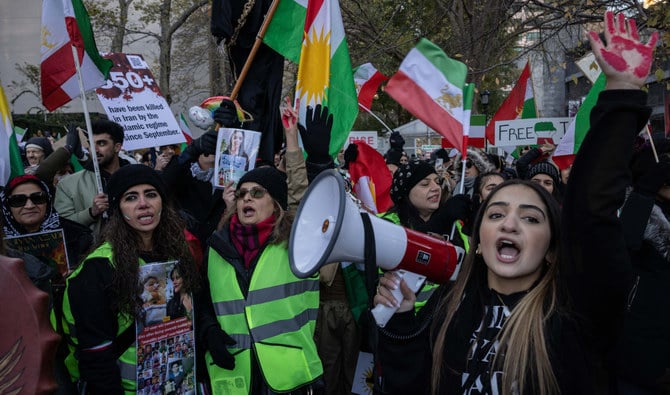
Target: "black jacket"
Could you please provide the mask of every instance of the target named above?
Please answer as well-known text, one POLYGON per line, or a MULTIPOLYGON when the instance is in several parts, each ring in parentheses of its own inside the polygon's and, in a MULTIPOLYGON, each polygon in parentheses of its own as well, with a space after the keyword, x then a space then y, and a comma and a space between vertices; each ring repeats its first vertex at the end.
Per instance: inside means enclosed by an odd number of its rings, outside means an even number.
MULTIPOLYGON (((591 113, 591 128, 574 163, 562 211, 562 234, 563 250, 562 271, 568 297, 560 301, 570 308, 570 315, 556 314, 550 318, 545 327, 551 363, 562 393, 569 394, 608 393, 609 356, 619 334, 632 274, 630 262, 617 210, 624 202, 626 188, 630 181, 629 165, 634 137, 647 121, 651 110, 645 106, 646 94, 641 91, 606 91, 601 93, 598 103, 591 113)), ((422 321, 434 319, 439 322, 443 317, 431 317, 431 308, 445 291, 435 293, 416 318, 412 312, 395 315, 379 337, 379 359, 385 380, 384 393, 430 393, 431 345, 434 336, 428 328, 421 331, 422 321), (399 335, 405 335, 400 341, 392 339, 399 335), (412 380, 396 381, 403 376, 412 380)), ((474 367, 466 365, 469 342, 487 309, 496 309, 496 304, 483 284, 471 284, 447 334, 445 357, 448 365, 457 371, 442 371, 443 393, 464 393, 461 382, 468 379, 460 372, 473 372, 474 367)), ((485 394, 487 387, 481 383, 485 394)))

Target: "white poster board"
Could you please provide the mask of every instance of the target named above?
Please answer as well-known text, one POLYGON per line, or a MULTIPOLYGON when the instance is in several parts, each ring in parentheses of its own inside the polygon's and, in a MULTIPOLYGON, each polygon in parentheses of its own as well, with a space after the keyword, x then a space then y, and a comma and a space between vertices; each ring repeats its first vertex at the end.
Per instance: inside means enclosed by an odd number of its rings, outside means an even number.
POLYGON ((215 187, 223 188, 230 179, 236 184, 246 172, 254 168, 260 144, 261 132, 242 129, 230 128, 220 128, 218 132, 217 147, 215 162, 215 187))
POLYGON ((508 147, 549 143, 557 145, 567 130, 572 118, 564 117, 559 118, 534 118, 496 121, 494 126, 495 142, 492 146, 499 147, 508 147))
POLYGON ((371 147, 378 150, 378 135, 376 131, 351 131, 349 134, 344 146, 343 149, 347 148, 349 144, 354 143, 361 141, 364 142, 371 147))
POLYGON ((123 126, 125 134, 123 148, 129 151, 144 148, 184 143, 186 140, 167 102, 161 94, 158 84, 141 55, 118 53, 110 53, 103 56, 113 61, 113 66, 106 84, 96 90, 99 99, 109 119, 123 126))

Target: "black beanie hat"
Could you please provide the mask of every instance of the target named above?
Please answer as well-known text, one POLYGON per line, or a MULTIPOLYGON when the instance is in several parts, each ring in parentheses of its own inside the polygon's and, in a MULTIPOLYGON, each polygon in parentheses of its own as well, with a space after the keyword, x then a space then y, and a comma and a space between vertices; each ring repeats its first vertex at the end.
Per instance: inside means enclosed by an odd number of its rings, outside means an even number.
POLYGON ((543 161, 531 166, 527 174, 527 178, 529 181, 533 177, 538 174, 545 174, 551 177, 556 187, 560 184, 560 175, 557 167, 550 163, 545 161, 543 161))
POLYGON ((400 160, 402 156, 402 151, 394 150, 395 149, 391 149, 386 152, 385 158, 386 164, 393 164, 397 166, 400 166, 400 160))
POLYGON ((52 145, 50 141, 45 137, 31 137, 26 143, 25 148, 36 148, 41 149, 44 153, 44 158, 48 157, 53 151, 52 145))
POLYGON ((239 190, 242 184, 249 182, 253 182, 258 184, 267 190, 272 197, 284 210, 288 210, 288 191, 286 174, 273 167, 258 167, 244 174, 237 184, 237 190, 239 190))
POLYGON ((160 195, 165 205, 166 203, 165 186, 157 172, 148 166, 141 164, 132 164, 121 167, 112 174, 107 184, 107 192, 110 205, 110 210, 112 211, 119 207, 120 198, 131 187, 142 184, 148 184, 154 186, 160 195))
POLYGON ((393 177, 391 192, 391 198, 396 205, 407 199, 412 188, 427 176, 434 173, 437 174, 435 168, 425 161, 419 161, 415 162, 411 162, 398 168, 393 177))

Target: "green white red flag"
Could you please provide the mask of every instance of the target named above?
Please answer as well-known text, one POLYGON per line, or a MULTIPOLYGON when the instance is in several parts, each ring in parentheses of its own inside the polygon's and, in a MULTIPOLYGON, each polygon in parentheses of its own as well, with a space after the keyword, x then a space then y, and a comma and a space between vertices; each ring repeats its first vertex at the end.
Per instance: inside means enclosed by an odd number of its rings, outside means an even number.
POLYGON ((470 130, 471 116, 471 112, 474 95, 475 83, 467 83, 464 88, 463 97, 463 116, 462 120, 463 126, 463 134, 461 151, 463 160, 467 159, 467 147, 469 146, 470 130))
POLYGON ((327 106, 333 115, 334 124, 332 129, 329 150, 331 156, 335 156, 344 145, 358 113, 358 103, 349 54, 338 0, 281 0, 264 37, 264 42, 286 58, 299 64, 296 86, 296 98, 300 99, 300 118, 303 125, 307 106, 314 106, 320 103, 327 106))
POLYGON ((536 118, 537 115, 532 85, 530 66, 529 62, 527 62, 517 82, 508 96, 501 105, 489 122, 486 128, 486 138, 490 144, 495 144, 495 121, 511 120, 519 118, 536 118))
POLYGON ((88 14, 81 0, 44 0, 42 13, 41 62, 40 66, 42 103, 50 112, 68 103, 73 99, 81 95, 72 49, 72 45, 76 47, 85 91, 89 91, 105 84, 112 62, 101 57, 96 46, 88 14))
POLYGON ((389 79, 389 78, 380 72, 370 63, 366 63, 354 69, 354 81, 358 97, 358 101, 362 108, 368 111, 371 109, 373 99, 381 83, 389 79))
POLYGON ((17 140, 12 121, 11 112, 1 83, 0 85, 0 185, 3 186, 7 184, 10 179, 16 176, 24 174, 23 165, 17 140))
POLYGON ((354 185, 353 187, 356 197, 371 211, 376 214, 386 212, 394 205, 390 197, 390 193, 392 182, 392 177, 381 154, 369 145, 362 141, 351 143, 356 145, 357 153, 356 158, 348 162, 348 168, 350 177, 354 185))
POLYGON ((449 58, 438 46, 423 37, 416 46, 410 51, 401 64, 399 70, 391 78, 385 88, 385 92, 420 120, 446 138, 453 147, 461 147, 463 142, 463 93, 467 71, 466 65, 456 60, 449 58))
POLYGON ((597 101, 599 95, 606 85, 606 78, 604 73, 601 73, 585 98, 575 117, 568 127, 566 133, 561 140, 553 154, 552 159, 561 169, 567 168, 572 164, 577 153, 590 127, 590 114, 597 101))

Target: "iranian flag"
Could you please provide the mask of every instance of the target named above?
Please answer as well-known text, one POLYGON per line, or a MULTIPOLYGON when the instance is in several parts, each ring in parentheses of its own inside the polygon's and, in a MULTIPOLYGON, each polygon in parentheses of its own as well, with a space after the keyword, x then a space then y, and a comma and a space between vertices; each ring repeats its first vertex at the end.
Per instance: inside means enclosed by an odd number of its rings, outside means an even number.
POLYGON ((299 64, 296 86, 296 99, 300 99, 300 119, 303 125, 307 106, 322 104, 328 107, 334 121, 331 133, 329 152, 334 157, 344 145, 358 113, 358 103, 349 54, 338 0, 281 0, 264 37, 264 42, 287 59, 299 64))
POLYGON ((399 71, 392 76, 385 89, 388 94, 417 118, 446 138, 453 147, 461 147, 463 140, 463 92, 467 70, 466 65, 447 56, 438 46, 423 37, 416 46, 408 54, 401 64, 399 71))
POLYGON ((1 83, 0 86, 0 128, 2 129, 0 133, 0 186, 6 185, 11 178, 23 174, 23 165, 17 140, 12 121, 11 112, 1 83))
POLYGON ((471 125, 471 111, 474 94, 475 84, 473 83, 467 83, 464 88, 463 98, 463 116, 462 120, 463 128, 463 134, 461 151, 463 156, 463 160, 465 160, 467 156, 467 147, 469 146, 469 142, 471 125))
POLYGON ((529 62, 527 62, 517 82, 508 96, 503 102, 486 127, 486 138, 490 144, 495 144, 495 121, 511 120, 519 118, 536 118, 537 115, 534 98, 530 68, 529 62))
POLYGON ((389 78, 380 72, 370 63, 366 63, 354 69, 354 81, 358 97, 358 101, 360 106, 368 112, 371 108, 373 99, 381 83, 389 79, 389 78))
POLYGON ((553 154, 552 160, 562 169, 568 168, 572 164, 579 149, 590 127, 590 114, 597 101, 600 92, 604 89, 606 82, 605 74, 601 73, 588 93, 574 118, 553 154))
POLYGON ((112 66, 112 62, 101 57, 97 49, 87 12, 81 0, 44 0, 42 16, 41 59, 40 73, 41 77, 41 91, 43 104, 50 112, 70 102, 81 94, 73 55, 72 46, 76 47, 85 91, 91 90, 103 85, 112 66))

